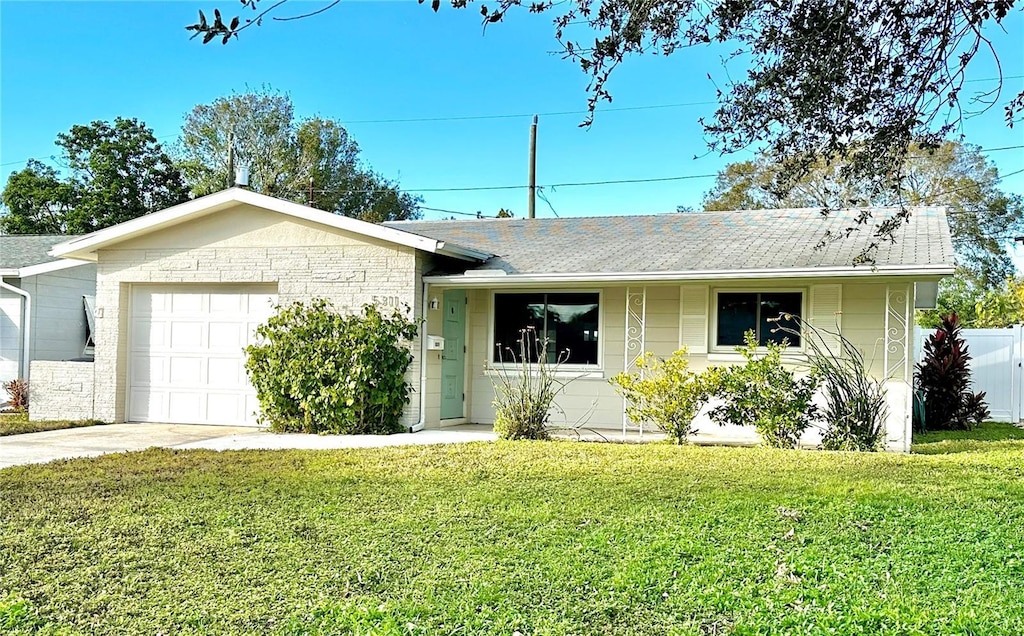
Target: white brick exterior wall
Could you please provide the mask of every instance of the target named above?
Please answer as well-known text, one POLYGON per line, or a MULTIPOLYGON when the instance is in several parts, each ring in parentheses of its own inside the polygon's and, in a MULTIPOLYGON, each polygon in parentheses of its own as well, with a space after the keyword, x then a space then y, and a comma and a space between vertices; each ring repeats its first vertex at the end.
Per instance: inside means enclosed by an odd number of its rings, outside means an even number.
POLYGON ((46 420, 82 420, 94 418, 94 362, 31 361, 30 366, 31 380, 29 386, 29 417, 31 421, 46 420))
MULTIPOLYGON (((220 213, 217 224, 192 223, 188 233, 174 227, 162 238, 160 232, 98 252, 97 280, 96 373, 95 413, 98 419, 113 422, 125 421, 126 403, 130 287, 134 284, 271 284, 276 286, 280 304, 320 297, 330 300, 339 310, 358 311, 365 302, 385 306, 408 304, 414 318, 419 316, 418 258, 413 248, 366 239, 305 224, 282 221, 279 215, 268 216, 244 208, 220 213), (236 216, 237 229, 229 226, 236 216)), ((419 419, 419 395, 413 392, 403 418, 403 424, 409 426, 419 419)), ((419 339, 410 346, 417 357, 406 376, 415 391, 419 381, 419 339)))

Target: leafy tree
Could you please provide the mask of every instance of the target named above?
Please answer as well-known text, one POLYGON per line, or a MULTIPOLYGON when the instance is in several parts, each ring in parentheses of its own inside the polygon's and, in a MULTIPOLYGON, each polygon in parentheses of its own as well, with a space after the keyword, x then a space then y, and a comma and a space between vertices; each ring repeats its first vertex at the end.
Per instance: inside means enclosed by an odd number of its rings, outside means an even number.
POLYGON ((198 104, 186 117, 179 148, 181 164, 194 194, 200 196, 234 185, 233 165, 245 164, 249 170, 249 187, 258 192, 306 204, 339 214, 373 222, 417 218, 419 199, 401 191, 396 183, 371 170, 360 161, 358 145, 337 121, 316 117, 297 121, 291 98, 264 86, 261 90, 220 97, 210 104, 198 104))
POLYGON ((1007 247, 1013 236, 1024 233, 1024 196, 1002 192, 998 185, 998 169, 982 155, 977 145, 944 140, 938 147, 930 149, 916 143, 902 170, 900 191, 876 191, 859 181, 849 181, 842 172, 843 163, 820 160, 791 188, 779 187, 778 181, 783 165, 763 155, 754 160, 732 163, 719 173, 715 184, 705 197, 705 208, 709 210, 729 210, 796 207, 835 208, 853 206, 946 205, 951 233, 960 266, 971 280, 982 287, 1000 286, 1015 270, 1007 247))
POLYGON ((918 324, 924 327, 934 329, 940 327, 944 316, 957 313, 960 325, 966 328, 1004 328, 1024 323, 1024 278, 1008 278, 1001 286, 985 289, 972 284, 959 275, 941 281, 936 309, 920 312, 917 319, 918 324))
POLYGON ((9 234, 58 234, 79 231, 78 220, 73 217, 78 198, 78 192, 72 184, 62 180, 56 170, 36 160, 30 160, 24 169, 11 174, 2 194, 2 202, 7 211, 0 219, 0 231, 9 234))
MULTIPOLYGON (((785 158, 777 184, 784 188, 794 185, 822 159, 845 157, 841 170, 846 181, 860 184, 870 193, 901 190, 911 142, 938 143, 958 126, 964 105, 962 94, 966 70, 979 54, 997 56, 984 31, 1001 27, 1015 0, 863 0, 777 0, 770 2, 735 0, 640 2, 633 0, 498 0, 479 6, 484 25, 502 21, 509 11, 553 14, 553 31, 565 58, 577 63, 587 78, 591 118, 599 102, 611 100, 608 83, 613 71, 631 57, 646 54, 680 55, 692 47, 724 43, 734 48, 728 60, 742 63, 744 72, 727 74, 728 82, 719 89, 719 106, 711 120, 700 119, 712 150, 727 153, 757 145, 771 156, 785 158)), ((338 3, 330 2, 301 16, 272 16, 286 1, 247 0, 252 18, 224 21, 218 11, 211 23, 201 11, 197 22, 186 27, 206 43, 216 39, 224 44, 243 30, 267 20, 293 19, 318 14, 338 3)), ((902 206, 898 213, 876 224, 876 242, 889 238, 910 213, 902 206)), ((1024 90, 1005 104, 1007 122, 1012 124, 1024 110, 1024 90)), ((1001 98, 1000 87, 983 95, 966 98, 971 106, 992 106, 1001 98)), ((469 7, 469 0, 449 0, 455 9, 469 7)), ((442 0, 431 0, 432 10, 439 11, 442 0)))
POLYGON ((30 161, 24 169, 11 175, 1 196, 7 212, 0 220, 0 228, 7 233, 88 233, 184 202, 189 197, 181 174, 147 126, 136 119, 116 118, 113 123, 96 121, 89 125, 75 125, 66 133, 59 134, 56 143, 61 149, 69 174, 64 178, 54 169, 36 161, 30 161))

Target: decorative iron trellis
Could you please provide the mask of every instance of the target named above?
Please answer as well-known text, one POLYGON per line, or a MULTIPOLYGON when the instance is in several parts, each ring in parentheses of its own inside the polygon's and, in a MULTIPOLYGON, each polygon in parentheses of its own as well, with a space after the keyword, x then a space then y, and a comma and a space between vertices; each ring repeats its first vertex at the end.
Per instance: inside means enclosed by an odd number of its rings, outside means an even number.
POLYGON ((910 350, 913 319, 911 303, 911 296, 908 285, 887 285, 883 358, 883 370, 885 379, 900 379, 909 384, 911 379, 911 354, 910 350), (902 371, 901 376, 896 376, 897 369, 902 371))
MULTIPOLYGON (((624 372, 628 373, 637 370, 637 364, 644 354, 646 349, 645 338, 646 307, 646 287, 642 287, 637 290, 627 287, 625 297, 624 372)), ((623 404, 623 438, 626 437, 630 422, 623 404)), ((643 437, 643 422, 638 423, 640 436, 643 437)))

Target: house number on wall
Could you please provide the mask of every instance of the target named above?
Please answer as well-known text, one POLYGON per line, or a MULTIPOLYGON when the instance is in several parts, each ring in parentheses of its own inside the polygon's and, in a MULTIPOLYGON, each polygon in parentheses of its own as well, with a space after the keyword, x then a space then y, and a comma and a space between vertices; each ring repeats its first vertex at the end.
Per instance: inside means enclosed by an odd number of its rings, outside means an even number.
POLYGON ((372 298, 373 303, 380 306, 391 307, 400 307, 400 296, 380 296, 374 295, 372 298))

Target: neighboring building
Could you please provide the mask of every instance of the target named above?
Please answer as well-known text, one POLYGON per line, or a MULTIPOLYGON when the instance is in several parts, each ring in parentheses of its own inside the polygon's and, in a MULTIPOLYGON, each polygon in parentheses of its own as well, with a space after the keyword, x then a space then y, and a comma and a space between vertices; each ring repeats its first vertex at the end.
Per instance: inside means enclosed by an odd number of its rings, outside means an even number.
MULTIPOLYGON (((256 400, 245 374, 243 348, 275 304, 323 296, 342 309, 357 309, 364 303, 410 307, 417 321, 425 318, 424 336, 412 344, 416 357, 407 377, 416 391, 403 419, 410 428, 493 422, 491 377, 500 347, 511 343, 521 328, 532 325, 552 339, 554 351, 570 350, 565 372, 576 379, 558 400, 570 423, 585 418, 589 427, 623 430, 623 402, 607 381, 647 349, 662 357, 685 345, 696 369, 740 359, 733 350, 747 327, 758 330, 762 340, 773 338, 765 319, 781 310, 802 315, 815 325, 841 330, 867 354, 874 376, 887 379, 889 399, 888 448, 909 450, 912 325, 915 302, 934 295, 938 279, 953 272, 953 254, 944 212, 920 208, 892 243, 882 242, 873 266, 850 265, 872 236, 865 230, 816 249, 826 230, 840 231, 854 224, 858 211, 837 212, 824 220, 816 209, 559 219, 514 219, 371 224, 234 188, 62 243, 52 254, 97 263, 96 359, 94 416, 102 420, 253 424, 256 400)), ((754 442, 753 430, 722 428, 701 419, 700 438, 718 441, 754 442)), ((804 348, 798 342, 789 352, 798 361, 804 348)))
MULTIPOLYGON (((35 360, 62 360, 92 357, 91 333, 86 308, 86 298, 90 300, 95 295, 96 264, 59 258, 47 254, 54 245, 71 237, 60 235, 0 235, 0 383, 19 378, 29 378, 29 362, 35 360)), ((0 404, 8 397, 0 390, 0 404)))

